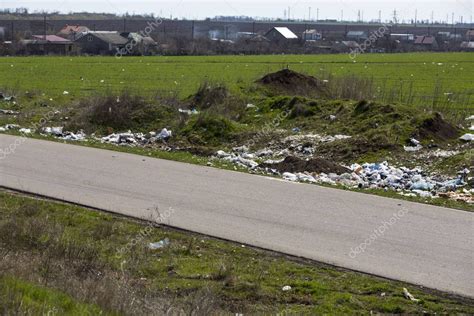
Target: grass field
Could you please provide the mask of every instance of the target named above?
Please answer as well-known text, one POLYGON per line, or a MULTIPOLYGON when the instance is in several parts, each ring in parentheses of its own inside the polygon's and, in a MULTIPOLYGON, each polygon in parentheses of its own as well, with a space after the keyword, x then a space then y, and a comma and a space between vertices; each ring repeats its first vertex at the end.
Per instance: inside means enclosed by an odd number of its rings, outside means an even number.
POLYGON ((254 81, 265 74, 288 66, 294 70, 321 77, 355 75, 374 79, 377 88, 392 92, 397 100, 412 92, 416 95, 417 103, 430 103, 432 95, 460 94, 462 99, 451 101, 458 104, 474 106, 474 83, 472 77, 474 70, 474 53, 413 53, 411 54, 374 54, 360 55, 354 63, 347 54, 335 55, 301 55, 177 57, 134 57, 118 59, 114 57, 48 57, 0 58, 0 88, 7 88, 19 91, 33 91, 43 93, 47 96, 61 99, 64 90, 70 92, 69 97, 83 96, 97 91, 120 90, 125 87, 144 93, 152 94, 158 91, 164 91, 185 97, 195 92, 202 81, 206 80, 223 82, 235 91, 248 86, 254 81))
POLYGON ((401 282, 392 281, 312 262, 297 260, 260 250, 191 233, 186 233, 163 227, 155 226, 69 205, 36 199, 2 191, 0 195, 0 273, 0 313, 7 315, 19 314, 78 315, 163 315, 167 310, 182 311, 187 315, 216 315, 289 313, 294 314, 366 314, 370 312, 392 314, 458 314, 472 314, 474 310, 473 301, 451 297, 401 282), (152 251, 147 248, 147 243, 169 238, 171 244, 164 249, 152 251), (401 292, 405 286, 420 302, 408 301, 401 292), (283 291, 282 286, 291 286, 291 291, 283 291))

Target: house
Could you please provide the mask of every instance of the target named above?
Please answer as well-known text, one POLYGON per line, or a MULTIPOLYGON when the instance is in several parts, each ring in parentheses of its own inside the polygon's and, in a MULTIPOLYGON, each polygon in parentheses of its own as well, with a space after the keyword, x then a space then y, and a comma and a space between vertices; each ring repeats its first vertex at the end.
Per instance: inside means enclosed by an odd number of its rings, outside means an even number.
POLYGON ((19 52, 28 55, 70 55, 76 53, 75 45, 71 41, 55 35, 33 35, 31 39, 24 40, 20 41, 19 46, 19 52))
POLYGON ((474 41, 465 41, 467 42, 462 42, 460 46, 461 50, 466 51, 474 51, 474 41))
POLYGON ((321 33, 314 29, 310 29, 303 32, 303 40, 308 41, 313 41, 322 40, 322 33, 321 33))
POLYGON ((298 36, 292 32, 289 28, 285 27, 274 27, 265 34, 264 36, 272 42, 285 42, 294 41, 298 39, 298 36))
POLYGON ((346 39, 355 41, 359 41, 366 40, 368 37, 367 32, 363 31, 348 31, 346 35, 346 39))
POLYGON ((121 36, 120 33, 112 31, 92 31, 85 33, 81 33, 80 37, 74 41, 79 47, 81 53, 85 54, 108 55, 116 54, 120 50, 124 49, 129 40, 121 36))
POLYGON ((157 49, 158 43, 154 39, 149 36, 144 36, 138 33, 130 32, 123 32, 119 35, 128 40, 128 44, 126 46, 127 52, 130 54, 148 55, 157 49))
POLYGON ((466 34, 466 40, 469 42, 474 41, 474 29, 471 29, 467 31, 466 34))
POLYGON ((414 42, 415 46, 422 47, 428 49, 434 49, 438 48, 438 44, 435 37, 433 36, 416 36, 415 40, 414 42))
POLYGON ((67 25, 61 29, 57 34, 59 36, 68 39, 72 41, 76 40, 82 33, 86 33, 90 31, 90 29, 85 26, 75 25, 67 25))
POLYGON ((390 34, 390 39, 395 41, 402 42, 414 42, 415 38, 415 35, 413 34, 397 34, 394 33, 390 34))

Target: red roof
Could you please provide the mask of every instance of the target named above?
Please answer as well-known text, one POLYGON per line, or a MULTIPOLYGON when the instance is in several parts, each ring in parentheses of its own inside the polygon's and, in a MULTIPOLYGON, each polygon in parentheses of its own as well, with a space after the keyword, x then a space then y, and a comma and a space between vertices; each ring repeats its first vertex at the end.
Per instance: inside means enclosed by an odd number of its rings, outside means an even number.
POLYGON ((70 41, 61 37, 54 35, 46 35, 46 39, 44 35, 33 35, 33 38, 36 40, 46 40, 47 42, 56 43, 69 43, 70 41))
POLYGON ((414 43, 417 44, 431 45, 435 43, 435 37, 431 36, 417 36, 414 43))
POLYGON ((63 34, 68 35, 72 33, 80 33, 89 31, 89 28, 85 27, 87 26, 73 25, 66 25, 66 26, 62 28, 58 34, 63 34))

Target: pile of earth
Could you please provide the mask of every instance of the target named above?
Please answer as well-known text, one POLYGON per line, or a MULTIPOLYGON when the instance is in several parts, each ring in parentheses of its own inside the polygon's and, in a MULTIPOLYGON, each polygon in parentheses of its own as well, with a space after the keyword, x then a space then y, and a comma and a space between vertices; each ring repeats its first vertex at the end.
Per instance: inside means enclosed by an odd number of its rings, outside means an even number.
POLYGON ((281 94, 297 95, 328 96, 328 90, 323 81, 311 76, 303 74, 287 69, 284 69, 277 72, 268 74, 255 82, 261 85, 268 87, 281 94))
POLYGON ((425 119, 419 127, 417 131, 415 136, 417 136, 422 140, 426 140, 437 139, 445 141, 446 140, 450 140, 459 137, 459 133, 458 129, 451 124, 444 120, 443 116, 439 113, 435 113, 431 118, 425 119))
POLYGON ((319 158, 315 158, 308 160, 303 160, 296 157, 291 156, 287 157, 281 162, 273 164, 261 164, 260 167, 267 168, 275 169, 281 172, 288 172, 292 173, 303 172, 325 173, 327 174, 331 173, 340 174, 348 173, 352 172, 349 169, 325 159, 319 158))

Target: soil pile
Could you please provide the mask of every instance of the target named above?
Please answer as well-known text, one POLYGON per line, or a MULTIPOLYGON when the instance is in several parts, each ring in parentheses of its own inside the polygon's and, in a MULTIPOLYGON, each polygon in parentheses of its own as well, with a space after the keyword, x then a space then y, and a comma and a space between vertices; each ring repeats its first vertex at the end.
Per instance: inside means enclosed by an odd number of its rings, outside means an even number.
POLYGON ((308 160, 303 160, 296 157, 289 156, 283 161, 279 163, 273 164, 263 164, 259 166, 266 167, 278 170, 280 172, 289 172, 293 173, 300 172, 328 173, 334 173, 339 174, 348 173, 352 172, 349 169, 339 165, 327 160, 320 158, 316 158, 308 160))
POLYGON ((276 91, 286 93, 307 95, 328 96, 328 89, 322 81, 312 76, 303 74, 287 69, 282 69, 284 70, 269 74, 256 81, 257 83, 275 90, 276 91))
POLYGON ((420 139, 430 139, 449 140, 457 138, 459 135, 458 129, 451 124, 445 121, 440 113, 435 113, 433 117, 424 120, 419 127, 417 132, 420 139))

